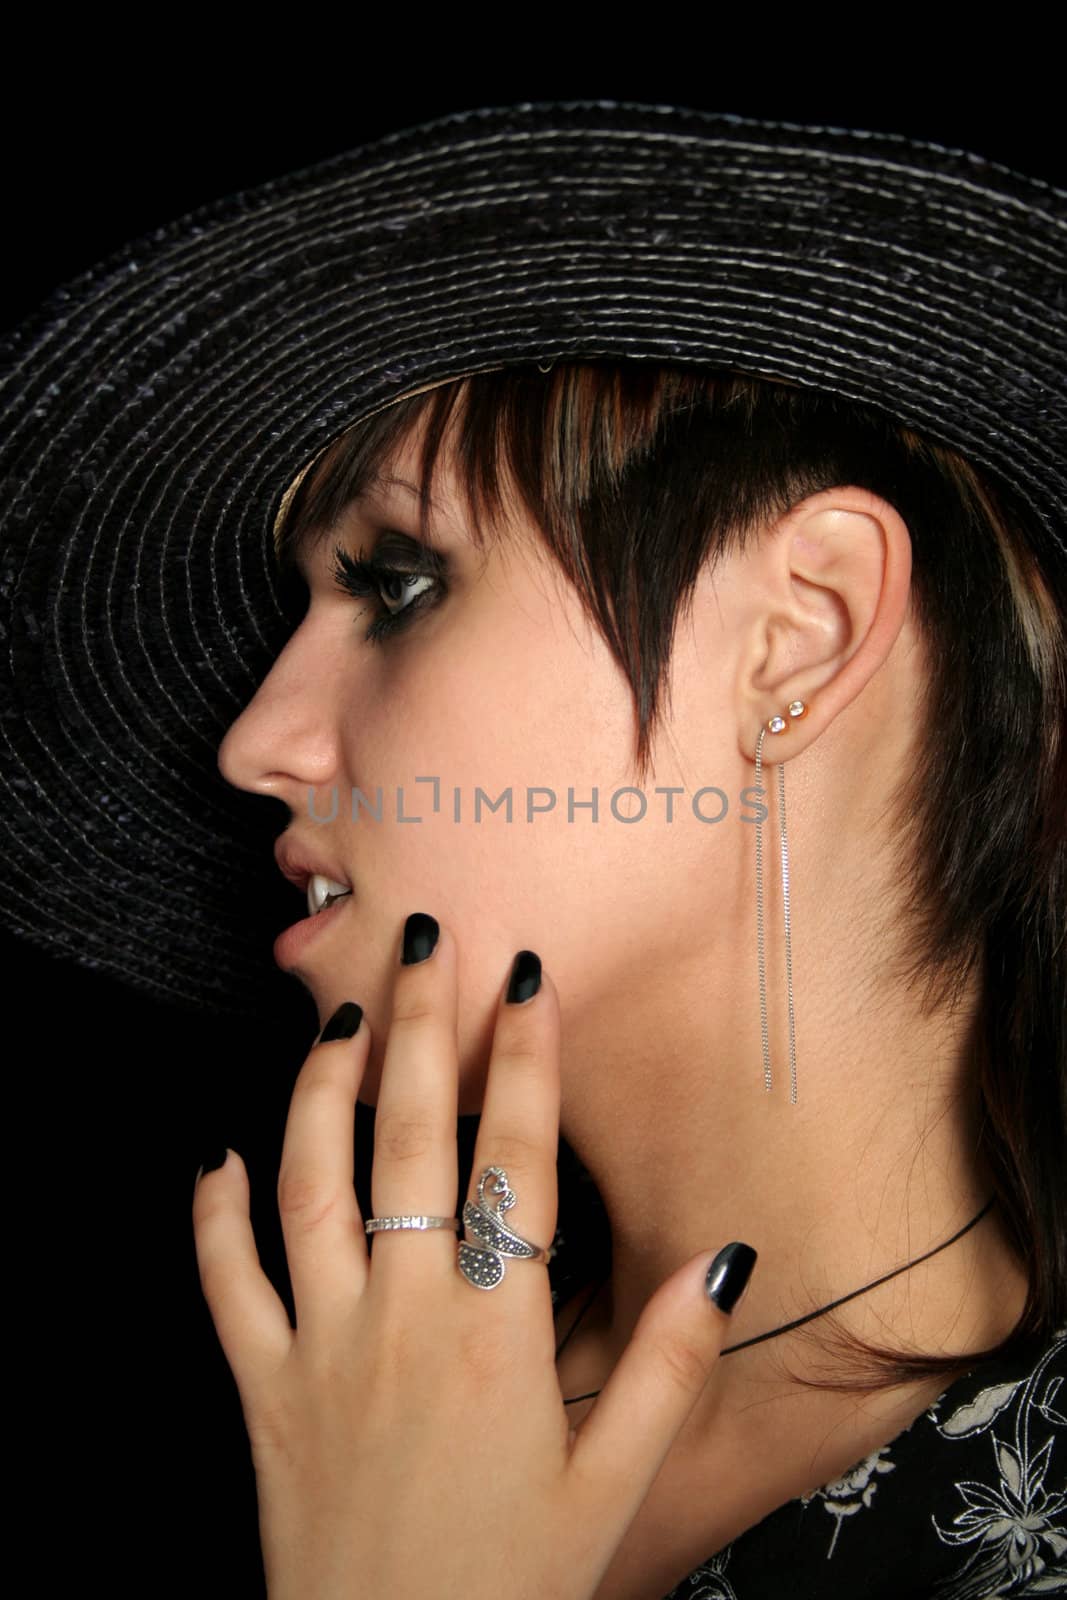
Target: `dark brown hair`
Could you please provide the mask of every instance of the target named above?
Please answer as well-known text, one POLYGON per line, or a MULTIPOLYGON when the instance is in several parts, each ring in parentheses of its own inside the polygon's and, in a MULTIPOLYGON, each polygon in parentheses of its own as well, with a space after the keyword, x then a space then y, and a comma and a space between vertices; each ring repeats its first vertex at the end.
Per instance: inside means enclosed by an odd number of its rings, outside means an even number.
POLYGON ((947 448, 875 411, 790 382, 679 366, 590 361, 494 371, 437 386, 387 407, 348 430, 316 462, 292 496, 277 546, 284 567, 300 544, 326 536, 345 505, 371 483, 397 447, 424 422, 420 508, 425 539, 435 462, 450 425, 476 547, 485 548, 484 516, 499 519, 516 494, 632 684, 637 722, 636 768, 645 777, 678 612, 702 570, 817 491, 850 484, 866 488, 896 507, 912 536, 914 613, 937 667, 928 674, 919 758, 894 799, 894 821, 907 845, 906 954, 893 979, 920 988, 924 1010, 955 999, 977 972, 982 993, 971 1041, 978 1122, 976 1157, 984 1158, 1009 1239, 1029 1277, 1022 1318, 1004 1343, 978 1353, 934 1356, 868 1344, 843 1328, 832 1312, 820 1324, 836 1328, 836 1367, 855 1363, 844 1378, 796 1379, 813 1387, 868 1391, 919 1380, 951 1378, 1032 1338, 1046 1341, 1067 1319, 1067 772, 1067 581, 1037 557, 1030 510, 1012 490, 947 448))

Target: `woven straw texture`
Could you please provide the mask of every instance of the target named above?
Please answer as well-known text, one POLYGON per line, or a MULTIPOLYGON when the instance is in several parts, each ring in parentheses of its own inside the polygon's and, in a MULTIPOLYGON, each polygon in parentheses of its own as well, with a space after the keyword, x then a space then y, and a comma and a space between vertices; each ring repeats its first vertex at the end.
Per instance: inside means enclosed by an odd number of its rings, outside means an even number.
POLYGON ((1038 513, 1045 560, 1067 560, 1064 341, 1067 193, 972 155, 883 134, 762 122, 664 107, 592 102, 515 106, 463 113, 403 132, 215 203, 135 241, 53 295, 0 346, 0 782, 5 810, 0 918, 19 935, 170 1002, 250 1015, 281 1001, 288 984, 271 961, 273 935, 299 911, 270 854, 289 809, 230 789, 216 769, 218 745, 300 620, 302 597, 273 570, 273 525, 284 490, 299 469, 350 423, 421 385, 501 365, 587 357, 671 360, 783 377, 881 408, 1002 476, 1038 513))

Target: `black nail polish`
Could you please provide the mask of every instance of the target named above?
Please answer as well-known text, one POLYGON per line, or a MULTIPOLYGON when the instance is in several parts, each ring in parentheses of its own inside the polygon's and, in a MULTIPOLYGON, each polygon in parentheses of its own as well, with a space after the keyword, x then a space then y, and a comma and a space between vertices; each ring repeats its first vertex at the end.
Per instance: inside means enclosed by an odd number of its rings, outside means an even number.
POLYGON ((540 959, 533 951, 521 950, 515 957, 513 964, 506 997, 507 1003, 521 1003, 536 995, 540 989, 542 968, 540 959))
POLYGON ((334 1040, 351 1038, 358 1031, 363 1013, 362 1008, 357 1003, 346 1001, 340 1004, 330 1018, 320 1034, 318 1042, 328 1042, 334 1040))
POLYGON ((418 963, 427 959, 433 952, 437 944, 439 933, 439 923, 431 916, 424 913, 413 913, 407 918, 404 931, 402 961, 405 965, 418 963))
POLYGON ((714 1257, 707 1272, 705 1286, 708 1297, 719 1309, 728 1314, 732 1311, 746 1288, 757 1257, 757 1252, 747 1244, 735 1241, 726 1246, 714 1257))
POLYGON ((213 1147, 202 1162, 201 1175, 220 1168, 226 1161, 228 1153, 226 1147, 213 1147))

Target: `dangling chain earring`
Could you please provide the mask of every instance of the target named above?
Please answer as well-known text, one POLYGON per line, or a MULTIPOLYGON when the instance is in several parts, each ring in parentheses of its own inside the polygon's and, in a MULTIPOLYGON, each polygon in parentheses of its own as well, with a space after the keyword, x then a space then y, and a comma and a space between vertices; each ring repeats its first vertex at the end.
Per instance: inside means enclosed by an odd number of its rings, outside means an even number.
MULTIPOLYGON (((784 763, 778 762, 778 786, 788 1005, 791 1087, 790 1102, 797 1104, 795 1026, 792 975, 788 852, 786 830, 784 763)), ((762 1046, 765 1089, 771 1091, 771 1073, 767 1009, 763 911, 762 818, 756 825, 756 859, 757 935, 762 1046)), ((756 749, 756 789, 762 795, 761 774, 762 745, 765 733, 780 734, 791 725, 781 715, 775 715, 761 728, 756 749)), ((808 707, 802 700, 795 700, 787 707, 790 721, 798 721, 807 715, 808 707)))

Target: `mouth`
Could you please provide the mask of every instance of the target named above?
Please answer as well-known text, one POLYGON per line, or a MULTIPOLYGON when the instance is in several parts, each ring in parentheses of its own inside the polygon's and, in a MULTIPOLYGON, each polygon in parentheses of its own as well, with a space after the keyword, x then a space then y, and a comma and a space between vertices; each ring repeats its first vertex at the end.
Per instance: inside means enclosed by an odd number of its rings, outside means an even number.
POLYGON ((317 849, 309 850, 298 838, 282 835, 275 843, 274 854, 279 869, 286 879, 306 895, 308 915, 315 916, 328 909, 338 899, 352 894, 354 886, 343 874, 340 862, 324 859, 317 849))
POLYGON ((284 835, 276 841, 274 853, 277 865, 285 878, 305 896, 306 915, 279 935, 274 946, 275 961, 284 969, 292 967, 310 939, 315 938, 335 919, 344 915, 346 902, 354 896, 354 886, 342 874, 344 869, 338 861, 324 860, 317 847, 306 847, 300 839, 284 835))
POLYGON ((311 873, 307 880, 306 888, 308 915, 312 917, 319 915, 337 901, 353 894, 351 886, 318 873, 311 873))
POLYGON ((275 963, 285 971, 297 965, 310 941, 318 939, 330 924, 346 915, 346 904, 353 894, 353 889, 320 874, 311 874, 307 884, 307 902, 308 914, 280 933, 274 943, 273 952, 275 963))

